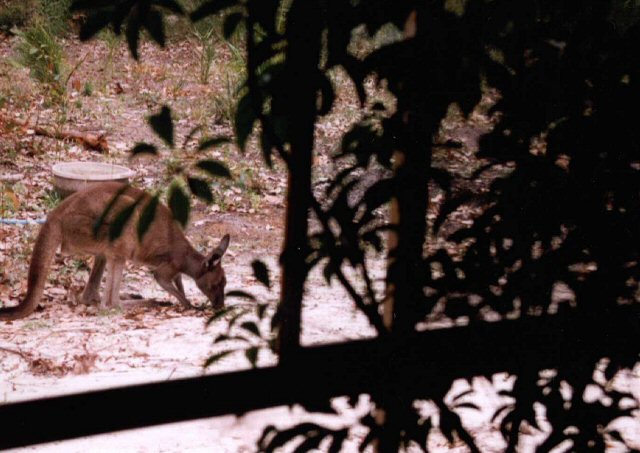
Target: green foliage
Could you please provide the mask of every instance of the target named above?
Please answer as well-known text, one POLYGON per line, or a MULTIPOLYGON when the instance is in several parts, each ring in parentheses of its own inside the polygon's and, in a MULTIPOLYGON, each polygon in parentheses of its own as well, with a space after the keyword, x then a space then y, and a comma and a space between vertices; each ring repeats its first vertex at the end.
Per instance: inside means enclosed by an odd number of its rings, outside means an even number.
POLYGON ((174 147, 174 129, 170 110, 167 106, 163 106, 160 112, 154 115, 148 116, 148 122, 156 134, 170 147, 174 147))
POLYGON ((154 41, 163 47, 165 43, 165 26, 162 11, 169 11, 177 16, 184 15, 183 7, 174 0, 157 0, 145 1, 142 6, 138 7, 137 2, 103 2, 98 4, 83 0, 72 0, 71 11, 78 11, 87 12, 88 16, 80 31, 80 40, 88 40, 110 25, 115 34, 119 36, 124 32, 132 56, 137 60, 139 37, 141 31, 146 30, 154 41))
POLYGON ((86 81, 84 84, 82 93, 83 95, 88 97, 92 96, 93 92, 93 85, 90 81, 86 81))
MULTIPOLYGON (((225 165, 218 161, 204 158, 196 162, 191 170, 185 169, 181 159, 177 158, 174 140, 174 127, 171 109, 164 105, 158 113, 148 116, 146 120, 154 132, 165 144, 171 148, 171 156, 165 163, 171 176, 175 178, 169 188, 168 197, 168 205, 174 217, 182 226, 186 226, 189 218, 190 208, 190 201, 185 193, 182 181, 185 182, 191 194, 210 204, 215 201, 209 183, 206 179, 192 175, 192 171, 197 170, 205 173, 214 178, 231 178, 231 173, 225 165)), ((131 151, 132 156, 147 154, 152 155, 159 155, 160 151, 156 145, 144 142, 140 142, 135 144, 131 151)), ((199 146, 201 152, 221 144, 227 143, 230 139, 223 137, 218 137, 202 140, 199 146)), ((196 126, 183 142, 181 151, 185 152, 185 147, 200 128, 196 126)), ((140 238, 146 228, 139 225, 139 232, 140 238)), ((148 209, 155 211, 155 207, 149 206, 148 209)))
POLYGON ((0 0, 0 31, 13 31, 26 27, 30 27, 38 24, 46 28, 49 33, 54 36, 58 36, 65 33, 68 29, 68 22, 70 18, 70 10, 71 0, 0 0))
POLYGON ((222 92, 211 100, 213 114, 216 120, 224 124, 233 124, 236 114, 238 102, 240 98, 240 90, 242 82, 241 77, 242 72, 236 72, 233 68, 232 64, 227 64, 224 69, 222 92))
POLYGON ((272 451, 287 444, 299 436, 301 436, 305 439, 296 449, 296 451, 304 452, 309 451, 315 451, 325 439, 331 439, 327 451, 331 453, 336 453, 343 451, 342 446, 349 434, 349 428, 335 429, 328 428, 314 423, 301 423, 293 429, 280 430, 272 425, 267 426, 258 442, 259 451, 272 451))
POLYGON ((50 189, 45 191, 44 197, 42 199, 43 204, 47 211, 49 211, 56 207, 60 203, 61 199, 60 195, 55 189, 50 189))
POLYGON ((270 288, 271 284, 269 275, 269 271, 266 265, 262 261, 258 260, 254 260, 251 264, 255 278, 261 283, 268 288, 270 288))
POLYGON ((35 8, 35 0, 0 0, 0 32, 7 32, 16 27, 21 27, 27 24, 31 17, 32 12, 35 8))
POLYGON ((173 183, 169 191, 168 198, 168 205, 173 215, 174 219, 180 223, 184 227, 187 225, 190 212, 190 206, 189 201, 183 190, 179 184, 173 183))
MULTIPOLYGON (((222 321, 226 321, 226 331, 216 336, 213 342, 215 346, 220 346, 223 350, 214 354, 206 360, 205 367, 212 365, 228 355, 234 353, 243 353, 251 366, 255 368, 258 363, 260 351, 268 349, 273 351, 273 333, 263 327, 267 318, 268 303, 257 303, 254 309, 242 308, 238 306, 231 306, 218 311, 208 319, 208 325, 222 321)), ((237 298, 255 301, 253 295, 240 291, 231 291, 226 294, 226 298, 237 298)))
MULTIPOLYGON (((210 0, 190 15, 194 21, 224 12, 224 34, 243 29, 246 48, 246 77, 233 118, 238 148, 244 149, 257 123, 266 163, 277 157, 287 165, 296 196, 291 208, 300 229, 292 231, 298 241, 281 256, 285 269, 297 276, 286 290, 302 290, 310 269, 322 265, 326 280, 337 279, 377 331, 389 355, 379 357, 384 377, 395 375, 389 358, 402 353, 396 347, 442 305, 446 316, 473 324, 484 322, 483 313, 552 316, 556 285, 565 284, 576 299, 564 304, 562 315, 574 317, 574 332, 558 332, 558 349, 563 347, 564 334, 586 339, 621 302, 637 309, 637 289, 640 278, 638 220, 640 216, 637 110, 640 100, 640 33, 636 2, 591 0, 572 2, 450 0, 439 2, 338 2, 265 0, 254 2, 210 0), (334 160, 344 168, 320 196, 310 188, 314 123, 338 101, 326 77, 336 67, 347 72, 363 106, 374 106, 346 133, 334 160), (437 134, 453 104, 467 118, 482 99, 486 85, 498 92, 488 113, 498 122, 480 141, 478 169, 463 175, 433 157, 438 148, 460 149, 437 134), (368 250, 383 251, 384 232, 395 233, 386 282, 394 301, 391 331, 384 325, 369 267, 368 250), (393 110, 380 104, 371 93, 371 83, 382 83, 397 103, 393 110), (395 224, 384 223, 374 211, 394 201, 395 224), (456 214, 472 205, 478 211, 474 217, 456 224, 456 214), (306 219, 310 209, 319 223, 311 236, 306 219), (436 186, 445 199, 435 207, 430 196, 436 186), (415 37, 398 35, 408 22, 415 37), (358 285, 351 282, 346 266, 358 277, 358 285), (353 45, 360 33, 366 45, 353 45), (374 177, 381 167, 388 176, 374 177), (437 216, 427 223, 427 213, 437 216)), ((527 357, 528 368, 518 377, 512 394, 517 403, 495 414, 506 419, 502 431, 509 451, 515 451, 522 422, 536 427, 534 405, 543 405, 553 429, 541 449, 548 452, 569 439, 576 451, 604 450, 604 429, 612 420, 628 413, 617 406, 586 402, 583 397, 598 358, 586 349, 571 363, 557 363, 556 378, 540 386, 537 357, 527 357), (574 387, 568 405, 559 394, 562 381, 574 387)), ((377 438, 386 452, 413 443, 426 450, 434 424, 421 418, 412 405, 418 396, 395 391, 402 387, 402 376, 372 396, 375 404, 396 416, 383 428, 369 415, 359 421, 371 429, 360 445, 363 449, 377 438)), ((260 327, 264 311, 229 310, 228 329, 216 342, 239 341, 248 360, 255 366, 260 346, 271 341, 260 327)), ((460 396, 445 405, 446 383, 434 382, 434 388, 426 389, 439 411, 439 430, 450 442, 460 438, 472 451, 479 451, 455 409, 475 409, 460 396)), ((85 38, 110 22, 118 32, 126 20, 128 42, 135 58, 139 29, 159 22, 153 18, 158 2, 149 2, 150 18, 131 8, 138 2, 127 2, 118 14, 95 19, 84 31, 85 38)), ((270 451, 303 434, 305 448, 315 448, 325 437, 343 434, 303 424, 284 430, 265 429, 260 448, 270 451)), ((609 381, 620 367, 632 367, 638 355, 613 352, 606 376, 609 381)), ((274 316, 273 325, 281 333, 295 321, 295 310, 283 303, 274 316)), ((261 265, 253 265, 257 280, 269 286, 270 280, 261 265)), ((183 192, 175 206, 188 204, 183 192)), ((150 33, 162 45, 162 34, 150 33)), ((523 359, 504 357, 505 363, 523 359)))
POLYGON ((139 222, 137 226, 137 232, 138 238, 141 242, 144 236, 144 235, 148 230, 155 217, 158 204, 159 204, 159 197, 154 195, 144 207, 141 213, 139 222))
POLYGON ((104 63, 104 79, 103 83, 105 84, 111 79, 113 71, 113 65, 114 57, 118 48, 122 45, 123 41, 122 37, 117 35, 110 29, 107 29, 100 32, 99 37, 106 44, 108 51, 107 56, 104 63))
MULTIPOLYGON (((212 64, 216 55, 216 46, 220 41, 222 20, 217 16, 210 16, 202 20, 195 22, 190 22, 192 35, 196 38, 197 42, 196 52, 199 54, 199 82, 205 85, 208 81, 212 64)), ((202 0, 189 0, 185 5, 190 10, 194 10, 205 2, 202 0)))
POLYGON ((19 207, 19 201, 14 190, 6 183, 0 183, 0 217, 4 217, 16 211, 19 207))
POLYGON ((63 94, 66 90, 65 84, 66 82, 64 73, 65 71, 63 50, 56 38, 47 27, 41 24, 36 24, 22 31, 15 31, 19 38, 15 50, 15 61, 20 65, 29 69, 32 77, 38 81, 47 85, 58 94, 63 94))
POLYGON ((68 30, 68 22, 70 18, 70 7, 73 0, 38 0, 38 16, 48 29, 53 35, 60 35, 68 30))

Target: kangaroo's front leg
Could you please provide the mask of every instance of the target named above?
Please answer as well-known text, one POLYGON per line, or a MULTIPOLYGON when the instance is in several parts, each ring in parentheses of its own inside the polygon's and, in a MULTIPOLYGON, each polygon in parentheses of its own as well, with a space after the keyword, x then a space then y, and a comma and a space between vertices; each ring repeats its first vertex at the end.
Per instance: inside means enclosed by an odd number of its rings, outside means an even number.
MULTIPOLYGON (((160 273, 158 272, 154 272, 154 277, 160 286, 166 291, 177 299, 183 306, 187 307, 191 307, 190 303, 186 297, 183 290, 184 289, 180 290, 174 285, 175 279, 168 278, 160 273)), ((182 287, 182 283, 180 280, 180 287, 182 287)))
POLYGON ((106 257, 103 255, 96 255, 95 257, 93 266, 87 283, 81 297, 81 303, 88 305, 96 304, 100 302, 99 291, 101 280, 105 269, 106 261, 106 257))
POLYGON ((173 281, 175 286, 184 298, 185 299, 187 299, 185 294, 183 285, 182 280, 182 276, 179 272, 179 274, 177 274, 173 281))
POLYGON ((104 294, 102 303, 103 307, 120 307, 120 300, 119 295, 122 276, 125 260, 120 258, 113 258, 107 261, 107 270, 108 274, 107 279, 107 286, 104 294))

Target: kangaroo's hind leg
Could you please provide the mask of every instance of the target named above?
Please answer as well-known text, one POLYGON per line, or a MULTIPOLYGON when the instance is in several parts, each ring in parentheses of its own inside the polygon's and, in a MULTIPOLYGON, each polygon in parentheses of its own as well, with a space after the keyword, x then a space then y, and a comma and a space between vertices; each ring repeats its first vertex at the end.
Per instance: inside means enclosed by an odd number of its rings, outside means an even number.
POLYGON ((108 272, 106 289, 103 295, 102 303, 103 307, 120 307, 120 299, 119 295, 120 291, 120 287, 125 260, 121 258, 112 258, 107 261, 107 272, 108 272))
POLYGON ((106 257, 100 254, 95 256, 93 266, 88 280, 80 300, 84 304, 89 305, 98 304, 100 301, 99 290, 102 277, 105 269, 106 261, 106 257))

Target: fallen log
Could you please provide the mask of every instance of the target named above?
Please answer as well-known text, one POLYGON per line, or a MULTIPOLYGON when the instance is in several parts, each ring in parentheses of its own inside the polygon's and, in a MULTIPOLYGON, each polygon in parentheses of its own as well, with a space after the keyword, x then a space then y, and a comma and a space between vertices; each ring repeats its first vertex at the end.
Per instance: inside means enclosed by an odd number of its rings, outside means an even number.
POLYGON ((29 133, 30 131, 36 135, 62 140, 72 140, 80 144, 86 148, 108 154, 109 150, 108 142, 106 138, 107 133, 105 132, 66 130, 62 129, 58 130, 51 128, 30 124, 29 120, 21 120, 4 116, 0 116, 0 121, 22 128, 25 132, 29 133))
POLYGON ((36 135, 44 136, 62 140, 73 140, 82 145, 86 148, 98 151, 103 153, 108 154, 109 150, 105 132, 93 133, 95 132, 86 132, 70 130, 63 130, 57 131, 37 126, 32 129, 36 135))

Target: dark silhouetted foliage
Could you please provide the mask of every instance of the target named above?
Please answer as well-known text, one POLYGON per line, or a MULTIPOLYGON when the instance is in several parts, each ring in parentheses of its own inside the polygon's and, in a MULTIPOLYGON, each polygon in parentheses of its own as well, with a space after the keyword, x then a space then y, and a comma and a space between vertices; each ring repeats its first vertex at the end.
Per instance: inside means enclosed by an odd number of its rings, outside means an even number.
MULTIPOLYGON (((417 396, 402 385, 414 376, 394 373, 403 352, 400 346, 440 305, 449 318, 466 318, 470 327, 487 321, 487 312, 505 318, 568 316, 573 326, 570 333, 556 331, 557 348, 576 347, 572 360, 557 364, 552 378, 540 379, 542 357, 523 351, 521 357, 505 358, 505 369, 516 363, 526 363, 509 395, 515 403, 499 408, 494 416, 511 451, 515 451, 522 424, 537 426, 534 403, 543 404, 552 432, 537 450, 546 451, 569 439, 575 451, 603 451, 605 435, 624 443, 619 432, 607 430, 609 422, 630 412, 619 403, 630 395, 617 393, 597 382, 613 403, 585 402, 584 393, 602 356, 589 349, 591 333, 623 306, 630 306, 638 324, 637 302, 640 278, 640 130, 635 123, 640 102, 640 30, 635 2, 595 0, 570 1, 450 0, 417 2, 372 0, 210 0, 190 14, 192 21, 225 11, 224 33, 230 35, 243 24, 246 39, 247 77, 235 118, 235 140, 242 151, 257 124, 266 163, 277 157, 285 162, 290 172, 286 237, 282 260, 284 279, 282 300, 274 319, 282 358, 289 366, 305 353, 299 348, 300 301, 309 270, 321 265, 327 280, 337 279, 386 344, 379 354, 381 386, 370 396, 387 417, 382 427, 369 415, 360 422, 371 429, 361 446, 376 442, 380 451, 394 451, 410 443, 426 450, 428 437, 435 431, 433 420, 420 418, 412 405, 417 396), (349 74, 364 108, 363 118, 346 133, 333 160, 344 168, 321 196, 311 192, 313 127, 318 117, 330 111, 336 101, 329 72, 338 66, 349 74), (440 126, 452 104, 468 116, 487 93, 495 93, 488 114, 496 118, 496 126, 479 140, 478 170, 465 177, 433 158, 436 151, 445 146, 454 154, 461 146, 439 135, 440 126), (369 270, 368 251, 383 253, 387 245, 389 261, 387 287, 393 313, 386 321, 369 270), (361 56, 351 51, 353 32, 361 26, 370 37, 389 25, 404 31, 403 37, 361 56), (392 109, 372 99, 366 85, 383 84, 398 104, 392 109), (470 204, 477 209, 467 223, 455 223, 454 214, 470 204), (377 208, 391 206, 391 223, 375 213, 377 208), (487 182, 489 191, 459 190, 461 182, 472 188, 487 182), (308 226, 309 212, 321 228, 311 236, 308 226), (344 268, 351 267, 363 284, 355 284, 344 268), (573 388, 569 398, 559 391, 563 381, 573 388), (438 190, 445 200, 436 205, 432 196, 438 190)), ((80 37, 89 38, 107 25, 126 34, 133 56, 137 58, 138 35, 143 28, 163 46, 162 10, 184 13, 175 1, 133 1, 75 2, 75 8, 91 12, 80 37)), ((269 452, 299 436, 306 438, 296 451, 308 451, 327 439, 331 448, 339 449, 347 432, 305 423, 286 430, 266 427, 258 448, 269 452)), ((443 402, 451 382, 438 382, 429 391, 439 412, 439 429, 450 442, 460 439, 476 452, 474 437, 464 429, 459 409, 474 409, 474 405, 461 397, 450 404, 443 402)), ((609 382, 618 370, 636 363, 639 343, 637 336, 629 339, 629 349, 610 351, 605 376, 609 382)), ((169 146, 173 146, 170 111, 165 108, 149 122, 169 146)), ((180 222, 187 222, 188 200, 181 188, 175 185, 168 204, 180 222)), ((236 325, 246 334, 264 340, 256 322, 247 319, 236 325)), ((270 282, 265 266, 254 262, 255 277, 269 287, 270 282)), ((207 199, 207 188, 190 178, 191 193, 207 199)), ((200 168, 214 175, 227 175, 215 164, 200 164, 200 168)), ((258 351, 251 345, 246 356, 255 365, 258 351)), ((136 152, 156 152, 154 147, 137 145, 136 152)), ((220 340, 245 338, 230 332, 220 340)), ((328 405, 318 400, 310 410, 328 405)), ((219 138, 200 146, 214 146, 219 138)))

